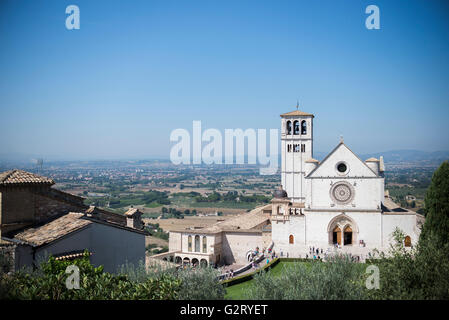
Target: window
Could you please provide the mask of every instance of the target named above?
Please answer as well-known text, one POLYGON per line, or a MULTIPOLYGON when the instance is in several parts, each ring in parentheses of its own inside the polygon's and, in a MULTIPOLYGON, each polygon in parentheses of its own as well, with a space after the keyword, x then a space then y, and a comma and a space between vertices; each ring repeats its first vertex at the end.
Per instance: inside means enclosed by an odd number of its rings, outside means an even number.
POLYGON ((294 121, 293 128, 294 126, 294 133, 292 134, 297 135, 298 135, 300 130, 299 129, 299 121, 294 121))
POLYGON ((192 252, 192 237, 190 234, 188 237, 188 251, 191 252, 192 252))
POLYGON ((197 235, 195 237, 195 252, 200 252, 200 237, 201 236, 197 235))
POLYGON ((203 253, 207 253, 207 237, 205 236, 203 236, 203 246, 202 250, 203 248, 203 253))
POLYGON ((289 144, 287 146, 287 152, 291 152, 292 150, 292 146, 293 145, 289 144))
POLYGON ((294 147, 293 152, 300 152, 300 148, 299 150, 300 146, 299 144, 294 144, 294 147))
POLYGON ((307 134, 307 124, 305 120, 304 119, 301 123, 301 134, 303 135, 307 134))
POLYGON ((291 235, 289 237, 289 244, 294 244, 294 237, 295 236, 291 235))
POLYGON ((305 144, 301 144, 301 152, 305 152, 305 144))
POLYGON ((347 170, 347 166, 343 163, 339 163, 341 164, 338 164, 337 168, 339 172, 343 173, 347 170))
POLYGON ((287 131, 287 135, 291 135, 292 131, 292 126, 291 121, 287 121, 286 127, 287 131))
POLYGON ((345 162, 341 161, 336 164, 336 170, 339 175, 345 175, 349 172, 349 168, 347 164, 345 162))
POLYGON ((406 236, 404 242, 405 247, 411 247, 411 238, 410 236, 406 236))

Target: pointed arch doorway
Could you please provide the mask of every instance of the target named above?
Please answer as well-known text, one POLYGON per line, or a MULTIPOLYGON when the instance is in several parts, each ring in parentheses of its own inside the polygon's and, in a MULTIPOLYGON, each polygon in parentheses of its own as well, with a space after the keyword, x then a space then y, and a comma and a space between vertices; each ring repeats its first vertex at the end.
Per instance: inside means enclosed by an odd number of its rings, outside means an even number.
POLYGON ((352 245, 357 242, 358 234, 359 233, 357 224, 355 222, 352 218, 344 214, 340 214, 332 219, 329 223, 327 231, 329 235, 329 244, 343 246, 352 245))
POLYGON ((333 230, 333 243, 334 245, 337 244, 341 245, 342 244, 341 239, 341 230, 337 225, 333 230))
POLYGON ((344 243, 344 245, 351 245, 353 243, 352 240, 352 229, 349 225, 345 227, 343 235, 344 243))

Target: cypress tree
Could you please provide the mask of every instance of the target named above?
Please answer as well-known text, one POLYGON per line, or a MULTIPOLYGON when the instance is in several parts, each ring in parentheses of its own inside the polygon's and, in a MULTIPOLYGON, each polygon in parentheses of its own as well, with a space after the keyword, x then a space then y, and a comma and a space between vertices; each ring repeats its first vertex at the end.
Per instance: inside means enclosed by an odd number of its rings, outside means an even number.
POLYGON ((430 238, 438 244, 442 245, 448 243, 449 239, 449 162, 445 161, 441 165, 434 173, 432 177, 431 183, 427 191, 425 200, 426 220, 423 227, 420 240, 426 240, 430 238))

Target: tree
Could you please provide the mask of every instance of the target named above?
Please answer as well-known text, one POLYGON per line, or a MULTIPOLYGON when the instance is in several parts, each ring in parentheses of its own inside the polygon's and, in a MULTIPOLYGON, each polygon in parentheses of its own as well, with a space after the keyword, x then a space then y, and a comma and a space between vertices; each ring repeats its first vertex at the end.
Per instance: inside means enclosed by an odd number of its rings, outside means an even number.
POLYGON ((433 241, 437 241, 437 245, 442 245, 448 243, 449 239, 449 162, 445 161, 441 165, 433 174, 431 183, 426 193, 425 204, 426 220, 423 227, 420 239, 425 240, 432 236, 433 241))

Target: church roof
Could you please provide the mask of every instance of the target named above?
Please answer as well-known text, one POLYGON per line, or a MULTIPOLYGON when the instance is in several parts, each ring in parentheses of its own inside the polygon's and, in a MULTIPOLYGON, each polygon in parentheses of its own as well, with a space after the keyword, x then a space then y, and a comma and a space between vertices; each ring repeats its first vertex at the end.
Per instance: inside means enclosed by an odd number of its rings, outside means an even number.
POLYGON ((86 227, 92 223, 92 221, 83 219, 83 213, 69 213, 41 226, 26 229, 25 231, 16 234, 14 238, 29 243, 34 246, 41 246, 45 244, 50 243, 71 233, 77 231, 86 227))
POLYGON ((35 184, 39 184, 52 185, 55 183, 52 179, 21 170, 11 170, 0 173, 0 186, 2 185, 6 186, 7 185, 14 185, 35 184))
POLYGON ((314 117, 314 115, 309 113, 304 112, 299 110, 294 110, 296 111, 292 111, 287 113, 281 114, 281 117, 288 116, 309 116, 314 117))
POLYGON ((343 141, 342 139, 339 144, 319 163, 306 177, 309 177, 322 166, 331 155, 338 149, 342 146, 345 146, 360 162, 374 174, 377 176, 378 176, 371 168, 354 153, 343 141))

